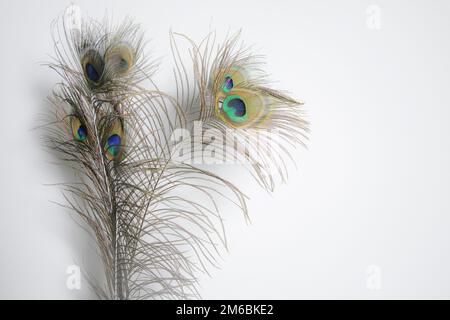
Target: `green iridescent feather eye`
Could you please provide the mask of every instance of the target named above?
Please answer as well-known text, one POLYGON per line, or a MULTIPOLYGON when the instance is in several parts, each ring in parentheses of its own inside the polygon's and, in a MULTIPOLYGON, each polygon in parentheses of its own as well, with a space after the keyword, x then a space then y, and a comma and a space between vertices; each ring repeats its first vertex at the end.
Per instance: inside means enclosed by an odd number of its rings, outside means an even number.
POLYGON ((229 93, 234 86, 233 80, 231 76, 230 75, 226 75, 222 86, 222 91, 226 93, 229 93))
POLYGON ((122 157, 125 141, 125 136, 122 122, 119 118, 114 124, 108 134, 106 139, 104 148, 106 157, 110 160, 120 161, 122 157))
POLYGON ((228 95, 224 100, 222 106, 223 110, 231 121, 239 123, 242 122, 247 121, 248 117, 245 103, 243 99, 238 95, 228 95))
POLYGON ((234 128, 248 128, 261 127, 270 118, 270 114, 272 110, 271 106, 270 99, 259 90, 255 90, 253 87, 248 85, 247 74, 243 68, 234 66, 229 68, 221 69, 214 73, 219 80, 220 84, 216 90, 215 97, 216 116, 227 125, 234 128))
POLYGON ((87 140, 87 129, 85 125, 81 123, 81 122, 78 117, 74 116, 71 118, 71 122, 72 134, 75 140, 80 141, 78 142, 83 142, 87 140))
POLYGON ((269 119, 271 111, 270 100, 267 99, 258 92, 253 90, 237 88, 233 88, 232 93, 234 94, 227 95, 223 93, 219 94, 216 101, 217 115, 224 123, 231 127, 238 128, 249 128, 257 126, 259 127, 269 119))
POLYGON ((107 140, 106 149, 109 156, 113 158, 117 157, 120 151, 121 143, 121 138, 119 135, 115 134, 109 136, 107 140))

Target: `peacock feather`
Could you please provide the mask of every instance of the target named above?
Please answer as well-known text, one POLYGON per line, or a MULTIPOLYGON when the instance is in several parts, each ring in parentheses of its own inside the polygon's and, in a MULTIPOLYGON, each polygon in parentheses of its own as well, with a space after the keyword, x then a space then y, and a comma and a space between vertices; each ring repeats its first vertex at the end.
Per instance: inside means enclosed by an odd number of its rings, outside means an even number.
MULTIPOLYGON (((252 49, 240 41, 240 31, 217 45, 215 33, 211 33, 198 44, 183 34, 171 33, 171 42, 176 68, 174 73, 177 85, 177 100, 191 118, 201 122, 204 130, 213 130, 220 136, 233 136, 234 147, 231 152, 242 153, 243 157, 233 156, 233 159, 247 166, 258 183, 266 190, 273 191, 277 181, 285 182, 287 177, 287 160, 295 163, 290 151, 300 145, 304 146, 307 139, 308 125, 302 107, 303 103, 295 100, 282 91, 272 89, 267 74, 263 71, 264 62, 263 57, 252 53, 252 49), (190 61, 183 60, 178 44, 182 41, 187 42, 190 61)), ((223 154, 230 157, 229 150, 224 149, 223 154)))
MULTIPOLYGON (((79 27, 73 29, 64 18, 54 22, 55 60, 48 64, 61 76, 61 83, 57 84, 49 98, 54 119, 48 126, 48 144, 75 174, 76 179, 62 184, 65 203, 61 204, 83 219, 96 241, 106 277, 105 284, 88 275, 88 281, 100 299, 182 299, 199 297, 197 286, 197 274, 208 271, 211 266, 218 266, 222 248, 227 246, 222 216, 224 206, 233 206, 247 217, 246 197, 237 187, 221 176, 194 164, 181 161, 174 157, 175 144, 172 138, 177 129, 191 129, 195 120, 200 120, 224 133, 227 128, 235 129, 240 137, 249 129, 277 128, 281 137, 290 144, 303 143, 307 126, 301 115, 300 104, 282 93, 267 88, 253 55, 245 50, 234 50, 239 37, 235 36, 219 47, 216 56, 211 56, 208 37, 205 45, 196 45, 190 40, 194 68, 191 75, 180 59, 176 59, 175 83, 178 92, 174 98, 158 89, 154 81, 157 64, 144 55, 145 49, 144 33, 140 26, 127 19, 116 27, 107 21, 99 22, 89 19, 82 20, 79 27)), ((251 165, 259 183, 268 189, 272 189, 273 181, 264 166, 274 158, 269 154, 251 165)), ((171 39, 174 57, 180 57, 173 33, 171 39)))

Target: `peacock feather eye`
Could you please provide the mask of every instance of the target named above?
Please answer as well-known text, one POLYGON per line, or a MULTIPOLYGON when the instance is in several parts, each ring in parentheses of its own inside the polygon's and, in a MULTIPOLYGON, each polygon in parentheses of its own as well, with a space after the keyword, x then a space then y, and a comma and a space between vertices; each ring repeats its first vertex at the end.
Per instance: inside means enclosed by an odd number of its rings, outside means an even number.
POLYGON ((121 76, 126 75, 130 71, 134 64, 134 55, 131 49, 128 45, 124 44, 119 44, 108 49, 105 55, 105 59, 112 71, 116 74, 121 76))
POLYGON ((119 155, 121 147, 121 139, 119 135, 115 134, 109 136, 107 140, 106 146, 106 150, 108 158, 110 158, 110 160, 114 159, 119 155))
POLYGON ((98 52, 94 50, 88 50, 84 55, 82 59, 82 65, 84 74, 88 81, 94 84, 98 84, 102 77, 104 69, 104 63, 102 58, 98 52))
POLYGON ((81 125, 78 129, 76 135, 76 139, 80 141, 85 141, 87 138, 87 130, 85 126, 83 125, 81 125))
POLYGON ((81 122, 78 117, 73 116, 71 122, 72 132, 74 139, 80 142, 83 142, 87 140, 88 132, 87 134, 87 129, 85 125, 81 123, 81 122))
POLYGON ((99 74, 97 70, 93 64, 89 63, 87 63, 85 67, 85 71, 87 76, 90 80, 97 83, 100 78, 99 74))
POLYGON ((123 124, 121 119, 117 119, 110 129, 107 137, 105 143, 105 148, 104 146, 106 156, 109 160, 113 160, 120 161, 123 153, 125 138, 125 136, 123 128, 123 124))
POLYGON ((222 106, 223 110, 230 120, 237 123, 246 121, 248 117, 247 116, 247 110, 246 105, 243 99, 238 95, 228 95, 224 100, 222 104, 222 106))
POLYGON ((222 87, 222 91, 226 93, 229 93, 233 87, 234 85, 233 80, 231 76, 227 75, 224 80, 222 87))
POLYGON ((221 121, 222 121, 227 125, 234 128, 259 128, 269 121, 272 108, 272 100, 267 96, 261 93, 260 91, 234 87, 232 91, 233 94, 227 95, 221 92, 216 99, 216 114, 221 121))

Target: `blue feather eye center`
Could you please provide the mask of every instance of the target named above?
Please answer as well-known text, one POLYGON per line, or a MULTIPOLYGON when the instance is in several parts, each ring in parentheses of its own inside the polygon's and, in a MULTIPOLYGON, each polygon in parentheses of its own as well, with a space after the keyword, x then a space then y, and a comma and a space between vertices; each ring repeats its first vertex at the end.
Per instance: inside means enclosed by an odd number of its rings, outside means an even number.
POLYGON ((247 112, 246 105, 244 101, 240 96, 236 95, 229 95, 231 96, 227 96, 223 102, 223 110, 230 119, 231 120, 235 122, 242 122, 247 120, 248 116, 247 117, 247 112))
POLYGON ((121 147, 121 138, 119 135, 115 134, 109 136, 107 140, 106 150, 110 156, 115 157, 116 157, 119 155, 121 147))
POLYGON ((100 78, 98 71, 96 69, 93 64, 89 63, 87 63, 85 67, 86 77, 87 75, 88 79, 94 82, 98 82, 100 78))
POLYGON ((78 141, 85 141, 87 138, 87 129, 84 125, 80 125, 77 130, 75 136, 78 141))
POLYGON ((85 77, 92 84, 97 85, 100 81, 102 77, 104 70, 104 59, 96 50, 90 49, 84 55, 81 61, 85 77))
POLYGON ((228 104, 229 107, 235 110, 234 112, 235 116, 240 117, 244 116, 246 113, 246 109, 244 101, 238 98, 236 98, 231 100, 230 100, 228 104))
POLYGON ((224 82, 222 86, 222 90, 226 93, 229 93, 233 87, 234 86, 233 79, 232 80, 231 76, 226 76, 224 82))
POLYGON ((127 70, 129 68, 129 64, 128 61, 122 58, 121 59, 119 63, 119 67, 123 70, 127 70))

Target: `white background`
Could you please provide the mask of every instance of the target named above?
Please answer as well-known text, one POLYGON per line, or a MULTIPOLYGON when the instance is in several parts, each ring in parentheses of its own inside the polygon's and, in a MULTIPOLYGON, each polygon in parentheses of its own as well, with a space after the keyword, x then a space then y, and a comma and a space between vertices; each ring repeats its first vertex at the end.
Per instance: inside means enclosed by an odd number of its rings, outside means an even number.
MULTIPOLYGON (((450 8, 450 1, 171 1, 108 1, 75 1, 87 15, 101 19, 107 12, 119 20, 128 14, 142 24, 153 44, 155 56, 165 56, 158 81, 170 89, 171 65, 168 34, 170 28, 199 40, 212 28, 223 34, 243 27, 243 37, 268 57, 267 69, 278 81, 275 87, 291 91, 294 96, 305 101, 312 130, 309 150, 297 154, 299 169, 292 171, 288 184, 280 186, 272 197, 253 188, 250 182, 240 185, 251 198, 249 205, 253 224, 248 227, 239 215, 232 212, 226 214, 230 251, 224 258, 221 270, 213 270, 212 277, 203 277, 201 281, 202 298, 450 298, 450 8), (381 17, 381 29, 371 29, 367 9, 370 5, 379 6, 381 17), (376 266, 380 287, 370 286, 374 273, 367 273, 372 265, 376 266)), ((100 270, 92 249, 94 245, 63 209, 50 202, 61 200, 59 188, 44 185, 64 181, 65 171, 51 164, 53 157, 44 151, 35 128, 44 107, 43 100, 59 78, 42 65, 53 53, 50 31, 50 22, 62 13, 70 1, 0 1, 1 70, 0 75, 1 104, 0 211, 0 298, 93 298, 84 283, 81 290, 67 290, 67 266, 77 263, 96 273, 100 270)))

